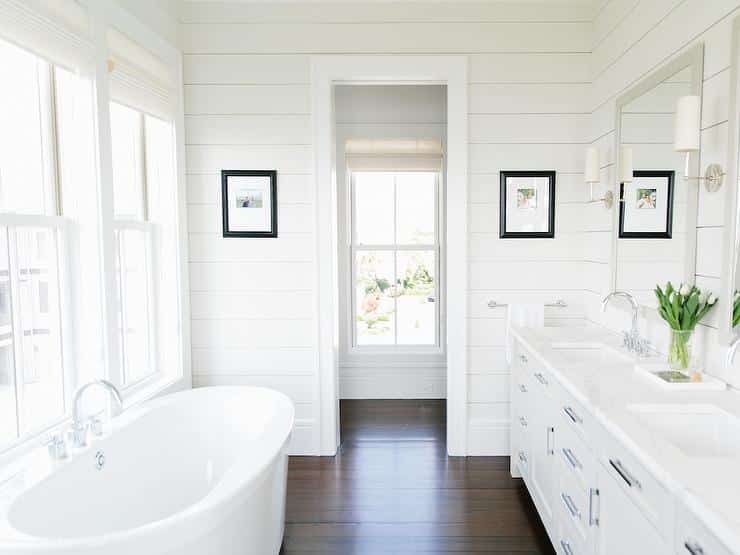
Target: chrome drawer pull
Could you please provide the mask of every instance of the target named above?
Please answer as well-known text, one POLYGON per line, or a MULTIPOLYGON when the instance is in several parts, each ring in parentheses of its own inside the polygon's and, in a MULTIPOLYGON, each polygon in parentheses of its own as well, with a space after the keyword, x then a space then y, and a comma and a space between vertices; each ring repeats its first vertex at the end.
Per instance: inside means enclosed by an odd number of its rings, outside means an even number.
POLYGON ((569 543, 565 540, 561 540, 560 543, 562 547, 565 554, 566 555, 573 555, 573 552, 571 547, 569 543))
POLYGON ((554 455, 554 437, 552 441, 551 440, 551 436, 555 436, 554 435, 555 430, 554 427, 548 427, 547 430, 547 454, 550 455, 554 455))
POLYGON ((697 543, 688 539, 684 544, 684 546, 688 552, 692 555, 704 555, 705 553, 702 547, 697 543))
POLYGON ((535 373, 534 375, 541 384, 546 386, 549 385, 547 379, 540 373, 535 373))
POLYGON ((519 358, 522 364, 527 364, 528 362, 528 358, 524 355, 523 354, 519 356, 519 358))
POLYGON ((568 406, 566 406, 563 410, 574 423, 581 424, 583 423, 583 419, 576 413, 572 407, 568 406))
POLYGON ((568 510, 572 516, 572 517, 580 520, 581 516, 580 512, 571 497, 565 493, 561 493, 561 497, 568 510))
POLYGON ((520 417, 519 420, 520 424, 524 427, 528 426, 527 425, 527 421, 525 417, 520 417))
POLYGON ((570 448, 562 448, 563 454, 571 466, 575 469, 582 469, 583 467, 579 460, 575 456, 570 448))
POLYGON ((589 526, 599 526, 599 517, 598 512, 600 508, 599 505, 600 500, 599 497, 599 490, 594 488, 590 488, 589 493, 589 526))
POLYGON ((629 487, 633 487, 641 491, 642 486, 639 480, 638 480, 624 467, 622 463, 618 460, 609 459, 609 463, 620 476, 628 485, 629 487))
POLYGON ((527 389, 525 385, 523 384, 519 384, 519 389, 522 393, 526 393, 527 391, 527 389))

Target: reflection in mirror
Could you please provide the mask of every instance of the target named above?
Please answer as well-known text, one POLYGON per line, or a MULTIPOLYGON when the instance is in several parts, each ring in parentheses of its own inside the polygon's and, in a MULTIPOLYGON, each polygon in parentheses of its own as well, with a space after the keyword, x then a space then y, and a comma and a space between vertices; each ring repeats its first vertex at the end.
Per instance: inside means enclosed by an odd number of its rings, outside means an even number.
POLYGON ((657 307, 654 286, 671 281, 675 284, 692 280, 696 209, 696 185, 682 180, 685 165, 684 154, 674 151, 674 123, 676 108, 679 98, 697 93, 694 82, 695 68, 689 65, 656 79, 655 74, 638 84, 617 102, 620 157, 618 195, 615 281, 614 289, 630 292, 642 306, 657 307))
POLYGON ((721 338, 729 344, 740 336, 740 264, 740 18, 737 18, 733 26, 730 77, 731 86, 729 104, 729 158, 726 200, 726 222, 727 232, 724 246, 722 276, 723 281, 722 294, 726 299, 733 299, 726 306, 720 325, 721 338))

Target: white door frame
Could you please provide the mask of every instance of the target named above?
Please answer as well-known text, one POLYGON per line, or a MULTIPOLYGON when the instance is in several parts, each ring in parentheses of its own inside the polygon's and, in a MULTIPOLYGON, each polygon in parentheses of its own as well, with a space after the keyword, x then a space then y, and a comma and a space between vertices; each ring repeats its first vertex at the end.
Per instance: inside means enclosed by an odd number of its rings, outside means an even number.
POLYGON ((317 292, 317 307, 315 319, 317 350, 316 360, 317 376, 314 398, 317 403, 313 451, 321 455, 335 455, 339 442, 338 337, 337 190, 335 164, 334 85, 339 83, 370 84, 441 84, 447 86, 446 223, 447 374, 447 443, 449 456, 463 456, 467 454, 467 283, 468 265, 467 242, 468 152, 468 58, 464 56, 316 56, 312 57, 312 97, 316 234, 316 260, 315 285, 317 292))

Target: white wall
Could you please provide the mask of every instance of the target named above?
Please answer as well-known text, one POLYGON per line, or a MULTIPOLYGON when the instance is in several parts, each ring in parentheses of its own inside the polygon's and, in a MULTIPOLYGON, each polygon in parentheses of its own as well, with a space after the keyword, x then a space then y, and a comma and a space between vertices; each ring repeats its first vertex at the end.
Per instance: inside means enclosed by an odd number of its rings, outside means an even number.
POLYGON ((393 85, 389 86, 371 85, 340 85, 335 88, 335 109, 336 127, 339 240, 340 334, 339 365, 339 396, 344 399, 419 399, 442 398, 446 396, 445 356, 396 357, 387 355, 349 354, 346 348, 351 340, 347 332, 352 324, 348 317, 347 290, 350 270, 347 245, 349 240, 348 219, 345 209, 348 205, 348 190, 345 160, 345 144, 348 139, 390 140, 395 139, 432 139, 444 144, 446 140, 446 87, 431 85, 393 85))
POLYGON ((536 298, 548 303, 562 296, 569 304, 568 309, 552 309, 547 317, 565 320, 583 316, 581 232, 583 152, 590 139, 588 106, 591 11, 586 4, 431 2, 420 11, 417 3, 353 3, 329 5, 214 4, 205 2, 184 4, 180 32, 184 52, 189 198, 194 380, 196 385, 257 383, 281 389, 297 403, 297 426, 292 449, 295 453, 318 453, 316 348, 311 321, 315 298, 312 287, 314 239, 309 55, 316 53, 452 53, 470 55, 470 156, 469 411, 469 454, 503 454, 508 452, 508 375, 504 355, 504 310, 485 307, 489 299, 505 302, 536 298), (503 169, 558 170, 557 239, 524 242, 498 240, 498 172, 503 169), (219 172, 223 168, 277 168, 280 205, 280 237, 275 240, 221 238, 219 172))
MULTIPOLYGON (((594 39, 592 61, 592 89, 593 125, 591 137, 601 148, 603 159, 607 161, 603 170, 604 183, 613 182, 614 101, 616 97, 673 56, 685 50, 697 41, 703 41, 705 46, 701 165, 702 171, 709 163, 717 162, 727 167, 728 109, 731 28, 740 4, 737 0, 656 0, 647 2, 635 0, 601 0, 594 22, 594 39)), ((587 207, 587 219, 592 233, 587 233, 585 258, 586 296, 590 318, 622 330, 627 325, 628 313, 611 311, 605 317, 600 313, 599 299, 609 288, 609 247, 611 220, 596 206, 587 207)), ((729 185, 725 184, 721 192, 710 194, 700 185, 697 244, 696 284, 720 293, 720 283, 725 211, 724 205, 729 185)), ((728 372, 723 371, 722 365, 726 347, 718 340, 717 319, 728 314, 724 298, 722 303, 701 327, 699 340, 708 364, 707 370, 740 387, 740 361, 728 372)), ((667 339, 665 324, 654 314, 648 313, 641 323, 643 329, 664 352, 667 339)), ((675 186, 696 188, 695 182, 687 183, 679 179, 675 186)))

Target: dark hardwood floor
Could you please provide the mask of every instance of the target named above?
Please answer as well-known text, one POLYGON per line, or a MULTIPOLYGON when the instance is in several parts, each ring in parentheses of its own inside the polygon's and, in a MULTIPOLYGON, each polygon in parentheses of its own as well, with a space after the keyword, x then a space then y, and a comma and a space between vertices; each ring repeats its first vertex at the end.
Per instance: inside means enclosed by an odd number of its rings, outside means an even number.
POLYGON ((444 401, 394 401, 361 400, 341 402, 341 424, 342 444, 337 457, 291 457, 288 476, 287 517, 283 554, 318 553, 330 555, 405 554, 414 553, 506 553, 549 554, 554 552, 522 481, 510 478, 507 457, 450 458, 446 454, 444 401))

